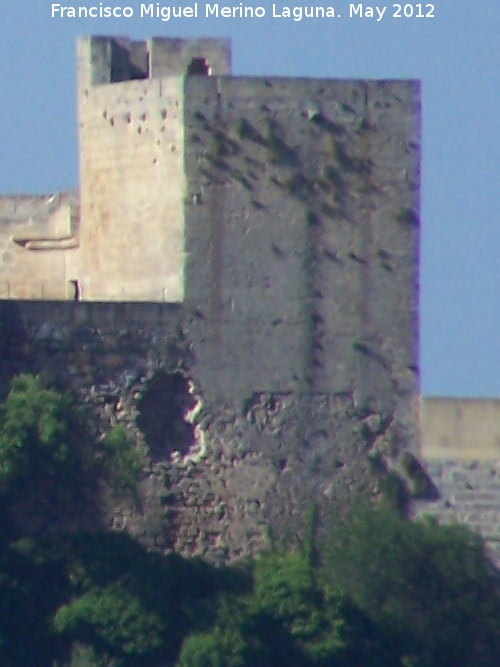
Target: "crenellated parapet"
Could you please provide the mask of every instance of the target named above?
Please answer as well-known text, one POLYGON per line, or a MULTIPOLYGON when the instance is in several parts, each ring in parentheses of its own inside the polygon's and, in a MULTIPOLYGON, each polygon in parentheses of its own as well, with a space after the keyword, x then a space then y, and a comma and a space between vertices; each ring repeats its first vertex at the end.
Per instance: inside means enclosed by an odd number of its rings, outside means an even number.
POLYGON ((81 262, 80 285, 82 300, 180 302, 184 299, 185 232, 184 201, 187 188, 184 164, 184 77, 191 72, 196 75, 227 74, 230 65, 228 43, 223 40, 152 39, 142 42, 103 37, 92 37, 78 41, 79 84, 81 235, 81 262))
POLYGON ((230 50, 228 40, 154 38, 138 42, 119 37, 89 37, 78 40, 78 103, 80 178, 79 193, 0 198, 0 243, 3 249, 0 258, 0 296, 9 299, 54 299, 58 300, 179 302, 184 298, 185 231, 184 202, 187 188, 184 165, 184 77, 189 76, 227 75, 230 71, 230 50))
POLYGON ((67 387, 96 413, 100 432, 120 422, 151 452, 151 471, 144 480, 148 518, 131 512, 108 518, 113 528, 127 527, 159 548, 227 560, 265 548, 269 528, 284 540, 299 531, 310 500, 341 510, 360 492, 375 496, 378 488, 372 460, 376 453, 397 465, 404 452, 417 452, 419 408, 418 328, 420 201, 420 87, 417 81, 358 81, 230 76, 230 54, 226 40, 153 39, 137 42, 115 37, 91 37, 78 41, 78 87, 80 194, 0 202, 7 214, 2 259, 15 252, 8 279, 22 266, 38 268, 22 274, 26 292, 6 291, 0 315, 9 324, 1 341, 4 380, 20 370, 43 371, 58 387, 67 387), (54 291, 39 289, 47 281, 54 291))

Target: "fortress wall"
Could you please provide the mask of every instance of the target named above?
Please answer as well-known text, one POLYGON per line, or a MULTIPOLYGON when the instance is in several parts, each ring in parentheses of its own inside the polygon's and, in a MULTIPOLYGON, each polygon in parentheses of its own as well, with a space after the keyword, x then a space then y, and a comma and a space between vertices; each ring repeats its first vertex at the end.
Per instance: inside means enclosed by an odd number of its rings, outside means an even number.
POLYGON ((183 294, 183 217, 184 170, 183 165, 183 100, 182 81, 178 78, 126 82, 92 88, 80 99, 81 216, 81 291, 83 300, 98 300, 181 301, 183 294))
POLYGON ((33 196, 0 196, 0 297, 6 299, 73 299, 72 285, 68 282, 74 277, 74 265, 76 260, 79 208, 77 193, 70 192, 51 195, 33 196))
MULTIPOLYGON (((114 332, 126 329, 141 331, 145 329, 168 328, 178 325, 182 309, 179 304, 141 303, 129 302, 114 302, 106 303, 94 302, 80 303, 38 300, 13 302, 0 300, 0 318, 9 326, 22 326, 29 330, 35 331, 42 329, 46 332, 52 331, 52 335, 58 329, 67 334, 85 329, 96 331, 103 330, 114 332)), ((44 339, 42 334, 39 339, 44 339)))
POLYGON ((420 456, 425 461, 427 471, 436 486, 437 499, 431 502, 418 501, 415 505, 415 514, 429 514, 444 522, 461 522, 478 531, 483 535, 495 560, 500 564, 500 399, 468 399, 424 398, 421 402, 420 437, 420 456))
MULTIPOLYGON (((103 522, 113 528, 127 530, 151 547, 201 555, 218 562, 263 549, 269 527, 278 541, 300 535, 302 518, 311 499, 327 499, 340 509, 374 482, 364 462, 371 442, 391 435, 391 429, 378 429, 375 417, 358 412, 348 398, 323 394, 257 392, 240 408, 236 402, 216 400, 202 393, 198 384, 193 395, 198 410, 193 442, 172 444, 172 427, 166 428, 163 444, 156 441, 151 469, 147 472, 141 487, 149 510, 143 515, 124 501, 118 504, 111 497, 103 509, 103 522), (172 447, 179 450, 179 456, 171 455, 172 447)), ((97 415, 100 429, 121 422, 135 429, 138 409, 153 377, 182 370, 186 377, 196 378, 199 358, 190 338, 192 313, 183 304, 30 302, 0 301, 1 391, 4 396, 10 377, 22 371, 41 372, 51 384, 70 390, 97 415)), ((439 492, 439 499, 414 502, 414 514, 431 514, 443 521, 462 521, 483 534, 493 556, 500 562, 499 484, 500 464, 493 456, 498 434, 498 400, 422 399, 421 428, 425 466, 439 492), (459 443, 447 457, 431 443, 459 443), (473 450, 466 442, 481 441, 473 450)), ((173 398, 159 395, 154 398, 158 415, 168 414, 173 398)), ((182 406, 174 403, 177 419, 182 419, 182 406)))
MULTIPOLYGON (((96 412, 98 433, 121 421, 151 450, 151 463, 143 481, 147 517, 128 507, 111 507, 106 519, 112 528, 126 528, 150 545, 225 561, 263 549, 270 530, 279 545, 303 535, 306 511, 312 500, 341 512, 360 494, 376 495, 378 478, 367 456, 374 450, 396 459, 403 450, 417 450, 418 382, 419 89, 414 82, 324 81, 244 78, 180 76, 201 54, 197 42, 191 52, 184 43, 156 40, 132 44, 100 37, 80 45, 82 211, 80 285, 83 300, 176 301, 180 304, 94 303, 4 307, 3 379, 23 370, 40 371, 56 386, 68 388, 96 412), (171 72, 178 52, 183 72, 171 72)), ((225 66, 223 42, 207 55, 207 65, 225 66)))
MULTIPOLYGON (((374 494, 378 479, 371 470, 366 454, 375 440, 391 435, 391 425, 378 416, 358 410, 351 396, 312 392, 267 392, 254 390, 248 395, 223 399, 201 383, 199 369, 211 363, 193 321, 198 318, 183 304, 100 303, 0 302, 0 395, 8 391, 10 378, 21 372, 41 373, 50 385, 70 392, 89 410, 96 436, 120 422, 152 453, 141 484, 145 513, 125 497, 118 500, 106 492, 101 502, 102 524, 117 530, 126 530, 149 546, 223 562, 258 552, 269 545, 270 532, 278 545, 293 542, 304 533, 307 509, 313 500, 342 512, 359 494, 374 494)), ((82 508, 55 508, 50 520, 51 531, 67 525, 96 528, 95 520, 82 508)), ((36 516, 24 518, 32 530, 37 531, 36 516)))
MULTIPOLYGON (((377 434, 375 416, 359 414, 349 399, 325 394, 273 393, 257 392, 242 406, 208 398, 197 385, 194 397, 198 404, 195 439, 185 450, 178 443, 179 456, 171 456, 170 428, 159 451, 157 442, 154 461, 142 484, 149 512, 141 515, 126 503, 109 502, 102 520, 114 529, 126 529, 150 546, 175 549, 181 553, 203 555, 219 562, 264 548, 268 526, 279 541, 300 533, 301 520, 311 498, 328 500, 342 509, 370 483, 370 474, 364 464, 369 443, 392 433, 390 428, 377 434)), ((189 377, 197 377, 197 352, 189 338, 191 314, 182 304, 30 302, 0 301, 1 388, 3 396, 11 376, 22 371, 41 372, 51 384, 70 390, 97 415, 102 428, 119 422, 134 426, 142 395, 148 391, 148 384, 162 369, 169 374, 179 369, 189 377)), ((430 514, 442 521, 464 522, 482 533, 494 558, 500 561, 499 483, 500 465, 494 449, 498 435, 498 400, 422 399, 421 428, 425 466, 440 494, 436 500, 414 502, 414 514, 430 514), (459 443, 446 457, 433 443, 459 443)), ((172 397, 155 397, 159 415, 169 411, 172 397)))
POLYGON ((255 390, 355 394, 358 407, 387 415, 418 393, 417 368, 418 296, 418 173, 419 111, 417 86, 410 82, 344 82, 296 80, 212 78, 186 81, 186 168, 189 188, 186 209, 186 302, 199 309, 199 327, 205 331, 203 359, 217 359, 217 369, 206 367, 206 385, 218 396, 246 395, 255 390))
POLYGON ((190 40, 154 38, 145 42, 131 42, 127 39, 102 37, 79 40, 79 90, 81 209, 82 213, 80 290, 82 300, 181 301, 184 290, 184 197, 185 193, 183 77, 194 63, 219 73, 228 73, 230 65, 229 46, 226 40, 190 40))
POLYGON ((423 398, 421 402, 421 414, 420 423, 421 437, 420 452, 422 457, 428 460, 446 459, 467 461, 490 460, 500 459, 500 399, 423 398))

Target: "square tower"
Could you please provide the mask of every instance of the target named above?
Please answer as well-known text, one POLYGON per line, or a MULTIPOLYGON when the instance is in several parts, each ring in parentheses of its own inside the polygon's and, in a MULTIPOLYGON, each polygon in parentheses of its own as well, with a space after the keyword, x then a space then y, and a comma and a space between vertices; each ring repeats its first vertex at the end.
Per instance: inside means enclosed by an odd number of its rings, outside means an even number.
POLYGON ((184 76, 191 75, 227 74, 230 69, 229 41, 209 39, 191 40, 155 38, 145 41, 134 41, 113 37, 91 37, 79 40, 78 46, 80 150, 81 215, 78 287, 81 300, 172 302, 182 301, 184 289, 184 205, 186 186, 184 164, 184 76))

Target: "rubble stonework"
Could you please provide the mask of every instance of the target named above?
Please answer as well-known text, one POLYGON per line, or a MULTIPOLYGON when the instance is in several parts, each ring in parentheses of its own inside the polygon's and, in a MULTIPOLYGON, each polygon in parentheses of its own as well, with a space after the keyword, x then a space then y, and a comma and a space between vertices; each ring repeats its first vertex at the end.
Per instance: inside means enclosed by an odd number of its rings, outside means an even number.
MULTIPOLYGON (((146 444, 152 455, 140 482, 140 504, 125 490, 121 497, 104 488, 98 524, 129 532, 149 547, 166 551, 173 549, 185 555, 202 555, 218 563, 260 551, 275 541, 288 544, 303 535, 305 515, 313 500, 341 510, 361 492, 375 493, 377 480, 371 473, 368 455, 378 437, 390 432, 391 424, 380 416, 358 409, 353 395, 316 392, 253 392, 245 397, 219 398, 205 391, 196 374, 197 359, 181 305, 164 304, 104 304, 4 301, 0 308, 3 326, 2 363, 3 392, 8 391, 8 379, 22 371, 41 373, 50 385, 69 391, 89 410, 97 438, 116 424, 124 424, 140 446, 146 444), (167 378, 186 379, 185 390, 172 413, 172 394, 160 389, 168 386, 167 378), (156 412, 146 411, 150 391, 156 412)), ((57 507, 43 526, 44 531, 68 525, 68 521, 89 529, 96 517, 80 507, 59 517, 57 507)), ((32 533, 43 528, 32 522, 32 533)))
POLYGON ((140 485, 142 502, 105 493, 102 521, 110 527, 129 531, 150 547, 226 561, 262 550, 273 540, 288 542, 300 537, 311 501, 341 510, 360 493, 377 494, 372 457, 379 454, 387 467, 397 467, 404 452, 419 455, 418 293, 420 126, 419 82, 412 81, 357 81, 231 77, 227 41, 158 39, 136 42, 120 38, 92 37, 78 43, 81 192, 30 198, 0 198, 2 256, 0 262, 3 390, 17 371, 41 372, 50 383, 71 392, 92 409, 97 437, 120 422, 151 455, 140 485))

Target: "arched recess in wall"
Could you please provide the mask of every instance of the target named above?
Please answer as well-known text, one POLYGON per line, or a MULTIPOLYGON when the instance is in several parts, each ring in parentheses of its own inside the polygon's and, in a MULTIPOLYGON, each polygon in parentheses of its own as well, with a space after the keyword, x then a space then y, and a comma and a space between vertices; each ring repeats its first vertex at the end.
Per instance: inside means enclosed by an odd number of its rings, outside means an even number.
POLYGON ((194 426, 186 420, 186 414, 196 405, 196 400, 189 391, 189 382, 180 372, 169 373, 160 369, 147 384, 138 404, 138 410, 137 425, 143 433, 150 450, 153 461, 167 460, 174 451, 178 451, 183 455, 187 453, 195 442, 194 426))
POLYGON ((206 59, 204 58, 193 58, 188 66, 187 71, 187 76, 194 75, 198 75, 209 76, 211 73, 211 68, 206 59))

